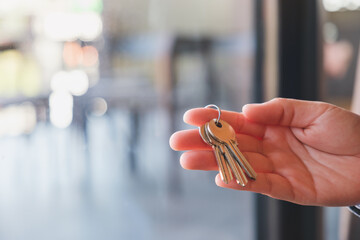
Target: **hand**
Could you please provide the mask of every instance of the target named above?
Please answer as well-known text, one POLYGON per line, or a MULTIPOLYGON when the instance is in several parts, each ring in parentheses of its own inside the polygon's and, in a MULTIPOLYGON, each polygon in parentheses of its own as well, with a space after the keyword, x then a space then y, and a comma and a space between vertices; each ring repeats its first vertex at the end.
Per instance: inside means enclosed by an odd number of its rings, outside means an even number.
MULTIPOLYGON (((228 184, 223 183, 218 173, 215 180, 216 184, 221 187, 257 192, 271 197, 305 205, 342 206, 360 204, 360 116, 338 107, 326 103, 295 100, 289 99, 275 99, 265 103, 245 105, 242 113, 222 111, 221 119, 227 121, 236 130, 239 148, 245 155, 258 175, 256 181, 249 181, 246 187, 242 187, 234 181, 228 184)), ((181 151, 190 150, 182 154, 180 161, 183 168, 197 170, 219 170, 211 147, 202 141, 197 129, 175 132, 169 141, 172 149, 181 151)), ((184 116, 184 121, 192 125, 200 126, 211 119, 217 118, 218 112, 213 109, 190 109, 184 116)))

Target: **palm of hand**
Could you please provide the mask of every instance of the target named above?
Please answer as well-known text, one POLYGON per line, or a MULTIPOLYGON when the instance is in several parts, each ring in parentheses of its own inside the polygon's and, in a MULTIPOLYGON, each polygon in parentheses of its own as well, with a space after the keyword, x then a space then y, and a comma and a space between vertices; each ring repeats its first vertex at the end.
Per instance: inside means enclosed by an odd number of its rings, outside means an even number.
MULTIPOLYGON (((265 181, 264 192, 269 196, 297 203, 309 205, 336 205, 342 199, 347 196, 348 203, 343 203, 346 205, 354 204, 355 201, 360 198, 360 193, 353 197, 350 197, 354 192, 360 182, 359 174, 360 162, 360 156, 355 156, 337 155, 320 150, 312 146, 305 144, 298 139, 292 128, 288 127, 268 126, 264 137, 260 142, 263 157, 268 161, 271 168, 269 172, 264 174, 265 181)), ((319 138, 310 134, 305 140, 312 142, 314 138, 319 138)))

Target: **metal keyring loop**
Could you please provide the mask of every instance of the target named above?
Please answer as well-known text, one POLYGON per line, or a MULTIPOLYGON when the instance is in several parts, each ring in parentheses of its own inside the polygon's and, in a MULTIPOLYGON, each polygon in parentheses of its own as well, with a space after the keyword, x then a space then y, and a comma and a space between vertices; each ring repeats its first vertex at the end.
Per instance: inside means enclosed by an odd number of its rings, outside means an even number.
POLYGON ((218 117, 216 121, 216 124, 218 124, 220 120, 221 116, 221 110, 217 105, 213 104, 208 104, 210 105, 205 106, 205 108, 213 108, 217 109, 219 114, 218 113, 218 117))

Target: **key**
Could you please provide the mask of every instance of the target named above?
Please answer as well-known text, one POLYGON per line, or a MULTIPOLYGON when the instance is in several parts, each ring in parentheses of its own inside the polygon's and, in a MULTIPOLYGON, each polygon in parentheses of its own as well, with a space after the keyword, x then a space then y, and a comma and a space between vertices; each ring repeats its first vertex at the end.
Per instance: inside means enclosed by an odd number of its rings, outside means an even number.
POLYGON ((226 183, 227 185, 233 178, 233 176, 231 174, 230 169, 219 147, 213 144, 208 138, 208 137, 205 132, 205 125, 199 127, 199 133, 204 142, 211 146, 213 146, 212 147, 214 151, 216 160, 219 167, 219 170, 222 181, 226 183))
POLYGON ((237 145, 236 136, 235 132, 231 126, 227 123, 226 122, 221 120, 219 121, 220 125, 217 125, 215 120, 210 120, 207 126, 209 132, 212 136, 214 138, 222 143, 226 145, 226 146, 230 151, 231 153, 239 163, 241 166, 245 171, 250 178, 255 180, 256 178, 256 174, 249 163, 248 162, 245 157, 238 148, 237 145))
POLYGON ((233 177, 232 172, 231 174, 231 169, 225 155, 225 152, 222 145, 219 145, 215 144, 214 140, 208 137, 208 135, 206 131, 206 123, 203 128, 203 133, 204 137, 208 143, 210 145, 217 149, 221 157, 221 162, 223 166, 224 174, 227 178, 228 180, 227 182, 223 181, 226 183, 232 181, 233 177))
POLYGON ((236 135, 234 129, 226 122, 220 119, 217 125, 216 120, 217 119, 213 119, 206 124, 206 129, 208 133, 208 137, 210 136, 217 141, 225 145, 227 149, 228 149, 230 153, 236 160, 240 165, 241 167, 246 173, 248 177, 254 180, 256 179, 256 173, 248 162, 245 157, 238 148, 237 146, 236 135))
POLYGON ((238 164, 238 162, 234 159, 229 151, 224 144, 220 142, 213 138, 211 134, 207 131, 209 122, 208 124, 207 122, 205 125, 205 134, 206 132, 208 138, 212 143, 213 144, 219 147, 222 153, 223 153, 228 164, 233 173, 238 184, 245 186, 248 182, 248 181, 244 173, 241 168, 238 164))

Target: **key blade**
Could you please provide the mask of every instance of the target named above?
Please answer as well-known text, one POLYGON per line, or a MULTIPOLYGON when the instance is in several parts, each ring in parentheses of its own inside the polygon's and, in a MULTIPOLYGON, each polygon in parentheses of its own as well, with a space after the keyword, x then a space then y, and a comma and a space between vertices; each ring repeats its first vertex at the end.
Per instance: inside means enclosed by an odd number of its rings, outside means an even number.
POLYGON ((244 173, 240 167, 237 162, 231 155, 228 149, 224 146, 221 146, 223 152, 224 150, 225 154, 225 158, 229 164, 230 167, 233 173, 238 184, 244 187, 248 182, 248 181, 244 173))
POLYGON ((244 170, 250 179, 251 178, 252 180, 256 180, 257 173, 256 175, 256 173, 245 157, 242 153, 234 143, 230 141, 230 142, 227 146, 232 154, 240 165, 244 170))
POLYGON ((226 172, 228 171, 224 157, 221 152, 220 148, 217 146, 212 147, 214 148, 215 157, 219 168, 219 171, 222 181, 227 184, 231 181, 228 173, 226 172))
POLYGON ((211 146, 212 145, 207 136, 205 132, 205 124, 199 127, 199 134, 203 141, 209 145, 211 146))
POLYGON ((233 175, 230 167, 227 161, 225 156, 225 152, 222 151, 222 147, 221 146, 217 146, 222 157, 221 159, 224 167, 224 172, 227 177, 228 175, 228 182, 231 182, 233 179, 233 175))
POLYGON ((228 173, 229 177, 229 181, 230 183, 233 179, 233 175, 231 171, 231 169, 228 163, 226 163, 228 162, 224 160, 226 167, 227 168, 225 168, 227 173, 228 173))
POLYGON ((223 173, 223 175, 222 179, 226 184, 231 181, 232 181, 233 177, 229 166, 228 165, 226 159, 225 161, 225 156, 223 151, 222 151, 221 147, 219 147, 216 141, 211 138, 208 134, 207 129, 206 131, 207 127, 206 125, 209 123, 207 123, 203 125, 203 128, 201 128, 202 133, 205 139, 213 146, 216 155, 217 153, 219 158, 218 166, 222 169, 220 173, 223 173), (215 151, 215 149, 216 148, 219 150, 215 151), (227 179, 227 181, 224 181, 224 179, 227 179))

